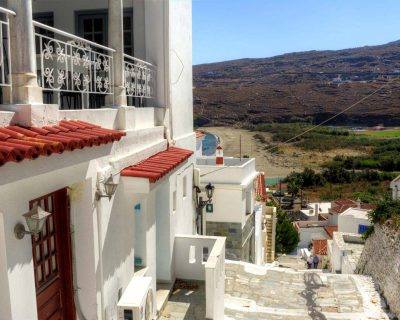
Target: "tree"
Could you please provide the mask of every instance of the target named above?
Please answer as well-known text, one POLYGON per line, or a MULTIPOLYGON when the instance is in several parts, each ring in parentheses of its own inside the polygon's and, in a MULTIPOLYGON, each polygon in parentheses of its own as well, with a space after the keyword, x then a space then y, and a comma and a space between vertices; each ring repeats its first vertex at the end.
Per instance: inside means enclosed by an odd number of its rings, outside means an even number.
POLYGON ((300 185, 298 181, 294 180, 290 180, 287 186, 289 194, 293 195, 292 196, 292 197, 296 197, 298 194, 300 190, 300 185))
POLYGON ((293 224, 290 220, 286 212, 279 209, 277 211, 276 238, 276 251, 282 253, 291 253, 297 246, 300 240, 299 234, 293 224))

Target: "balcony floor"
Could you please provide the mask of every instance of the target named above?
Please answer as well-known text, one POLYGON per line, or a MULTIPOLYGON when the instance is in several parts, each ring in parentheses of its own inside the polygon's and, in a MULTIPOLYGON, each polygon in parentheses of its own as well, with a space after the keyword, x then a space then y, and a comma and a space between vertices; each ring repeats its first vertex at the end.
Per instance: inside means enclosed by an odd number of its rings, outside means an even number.
POLYGON ((159 319, 164 320, 205 320, 205 283, 200 281, 177 280, 174 285, 171 295, 164 309, 161 313, 159 319))

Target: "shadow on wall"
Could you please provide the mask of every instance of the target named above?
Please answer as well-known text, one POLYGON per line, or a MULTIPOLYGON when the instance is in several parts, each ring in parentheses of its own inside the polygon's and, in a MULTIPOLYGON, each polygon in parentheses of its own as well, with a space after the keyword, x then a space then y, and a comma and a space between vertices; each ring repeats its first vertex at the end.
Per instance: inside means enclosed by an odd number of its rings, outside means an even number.
MULTIPOLYGON (((133 208, 128 208, 127 202, 123 190, 117 190, 108 210, 104 210, 105 205, 102 203, 103 210, 100 211, 102 222, 109 220, 106 229, 101 231, 105 234, 103 248, 103 272, 104 282, 115 276, 115 272, 126 262, 131 254, 133 258, 134 238, 134 213, 133 208), (110 215, 107 217, 104 215, 110 215)), ((103 202, 108 202, 108 200, 104 198, 103 202)), ((99 268, 96 268, 98 273, 99 268)))

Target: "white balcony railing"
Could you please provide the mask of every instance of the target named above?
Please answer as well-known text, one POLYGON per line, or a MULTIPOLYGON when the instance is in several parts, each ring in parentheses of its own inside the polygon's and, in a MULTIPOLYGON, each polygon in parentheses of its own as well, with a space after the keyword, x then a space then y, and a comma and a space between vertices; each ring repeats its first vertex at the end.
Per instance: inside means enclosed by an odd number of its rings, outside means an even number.
POLYGON ((13 11, 0 7, 0 86, 11 86, 11 71, 10 44, 9 19, 10 16, 16 14, 13 11))
POLYGON ((38 71, 38 82, 44 91, 49 91, 104 95, 113 95, 113 54, 115 50, 41 23, 34 21, 36 50, 38 71))
POLYGON ((125 73, 125 82, 126 94, 128 97, 139 98, 154 98, 156 93, 156 77, 157 71, 155 66, 147 62, 128 55, 124 55, 125 73))

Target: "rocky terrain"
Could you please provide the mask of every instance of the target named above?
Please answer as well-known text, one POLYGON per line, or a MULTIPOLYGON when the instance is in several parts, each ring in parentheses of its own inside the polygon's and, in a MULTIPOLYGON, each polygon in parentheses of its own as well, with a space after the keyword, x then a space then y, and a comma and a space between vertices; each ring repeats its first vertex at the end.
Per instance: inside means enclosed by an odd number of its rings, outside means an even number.
POLYGON ((315 51, 292 53, 269 58, 237 60, 194 66, 194 82, 195 120, 197 125, 238 125, 255 124, 272 121, 282 122, 301 121, 319 122, 350 105, 388 81, 394 81, 389 86, 370 99, 336 119, 332 124, 363 125, 374 125, 381 123, 387 125, 400 125, 400 110, 398 106, 400 99, 400 81, 396 80, 400 75, 400 40, 383 45, 363 47, 336 51, 315 51))

